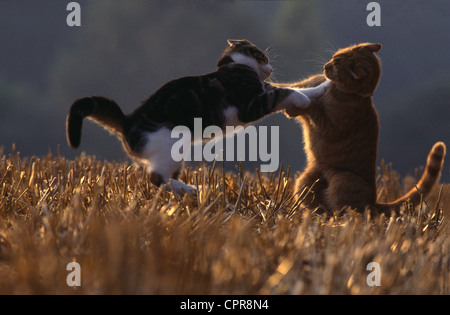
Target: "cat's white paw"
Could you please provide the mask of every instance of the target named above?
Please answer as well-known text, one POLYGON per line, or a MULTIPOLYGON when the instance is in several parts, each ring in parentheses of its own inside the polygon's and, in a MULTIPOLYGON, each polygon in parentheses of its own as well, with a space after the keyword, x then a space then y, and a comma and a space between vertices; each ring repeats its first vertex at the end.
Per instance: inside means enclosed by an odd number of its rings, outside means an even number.
POLYGON ((324 83, 320 84, 317 88, 318 88, 318 93, 320 93, 320 95, 326 94, 324 93, 330 88, 333 83, 333 82, 327 79, 324 83))
POLYGON ((191 196, 196 196, 197 194, 197 189, 194 187, 190 185, 184 185, 184 187, 182 188, 185 193, 191 196))
POLYGON ((332 81, 328 80, 326 80, 326 81, 316 87, 303 89, 298 89, 298 91, 303 93, 304 94, 308 97, 313 99, 317 99, 319 98, 326 93, 326 92, 330 87, 332 85, 332 81))
POLYGON ((189 185, 177 180, 171 179, 170 178, 168 185, 169 190, 173 192, 173 193, 177 195, 181 195, 188 194, 188 195, 193 196, 197 195, 197 189, 193 186, 189 185))
POLYGON ((311 103, 311 102, 310 98, 299 90, 294 90, 294 93, 291 94, 290 97, 291 104, 297 106, 295 107, 303 108, 307 108, 311 103))

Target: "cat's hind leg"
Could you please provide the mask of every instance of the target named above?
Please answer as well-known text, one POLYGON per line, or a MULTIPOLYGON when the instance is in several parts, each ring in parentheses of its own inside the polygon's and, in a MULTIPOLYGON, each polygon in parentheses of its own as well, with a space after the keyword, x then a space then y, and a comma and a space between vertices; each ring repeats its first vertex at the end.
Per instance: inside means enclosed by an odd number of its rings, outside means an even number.
POLYGON ((182 162, 176 162, 172 160, 166 158, 168 157, 163 158, 157 155, 153 155, 155 156, 148 157, 148 166, 150 170, 150 180, 154 185, 159 186, 162 184, 166 184, 168 190, 178 195, 182 195, 186 193, 190 195, 196 195, 197 191, 195 187, 191 185, 186 184, 181 181, 177 179, 180 172, 182 168, 183 164, 182 162))
POLYGON ((171 131, 165 127, 155 132, 149 133, 146 136, 146 142, 141 149, 139 155, 140 159, 146 164, 150 171, 150 179, 153 184, 157 186, 163 184, 167 184, 167 189, 175 194, 181 195, 186 193, 190 195, 196 195, 196 188, 182 182, 177 179, 183 166, 183 161, 175 161, 171 155, 172 147, 177 140, 178 139, 171 138, 171 131))
POLYGON ((324 193, 328 185, 326 180, 319 171, 313 168, 307 168, 301 175, 296 182, 295 190, 299 196, 302 200, 302 204, 309 209, 318 211, 318 213, 322 212, 325 207, 324 193))
POLYGON ((358 211, 363 212, 367 206, 375 204, 376 197, 375 194, 375 190, 361 177, 351 172, 331 169, 324 172, 328 182, 328 186, 325 192, 325 195, 328 211, 338 211, 346 207, 349 207, 358 211))
MULTIPOLYGON (((162 184, 166 184, 168 190, 176 194, 182 194, 187 193, 190 195, 196 195, 196 189, 192 186, 184 183, 178 180, 179 173, 181 172, 181 164, 180 168, 175 171, 172 176, 165 176, 160 174, 161 170, 151 170, 150 173, 150 182, 159 188, 162 184)), ((151 163, 150 161, 148 166, 150 170, 151 168, 151 164, 156 165, 158 164, 153 158, 151 163)))

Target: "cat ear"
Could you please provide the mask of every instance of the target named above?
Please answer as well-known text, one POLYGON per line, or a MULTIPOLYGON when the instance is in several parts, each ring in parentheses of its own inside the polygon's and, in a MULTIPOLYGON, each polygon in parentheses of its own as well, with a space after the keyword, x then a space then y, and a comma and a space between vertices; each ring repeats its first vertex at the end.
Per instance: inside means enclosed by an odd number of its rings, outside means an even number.
POLYGON ((357 80, 359 80, 364 78, 367 76, 367 72, 366 71, 362 66, 356 65, 357 66, 353 66, 350 72, 351 72, 352 77, 357 80))
POLYGON ((237 46, 242 44, 242 41, 238 40, 234 40, 228 39, 227 42, 229 46, 230 47, 237 46))
POLYGON ((378 44, 368 44, 366 47, 370 49, 371 51, 375 53, 380 51, 382 47, 382 45, 377 43, 378 44))

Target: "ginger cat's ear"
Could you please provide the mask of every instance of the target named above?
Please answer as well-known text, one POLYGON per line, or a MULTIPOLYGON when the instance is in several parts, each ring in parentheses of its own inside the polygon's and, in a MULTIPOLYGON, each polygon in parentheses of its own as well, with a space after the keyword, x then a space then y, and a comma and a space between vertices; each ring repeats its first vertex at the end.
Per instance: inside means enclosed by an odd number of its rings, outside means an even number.
POLYGON ((354 79, 359 80, 364 78, 367 76, 367 72, 366 71, 363 67, 359 65, 354 65, 356 66, 353 66, 350 72, 354 79))
POLYGON ((382 47, 382 45, 377 43, 375 44, 369 44, 365 47, 368 47, 371 51, 375 53, 380 51, 382 47))

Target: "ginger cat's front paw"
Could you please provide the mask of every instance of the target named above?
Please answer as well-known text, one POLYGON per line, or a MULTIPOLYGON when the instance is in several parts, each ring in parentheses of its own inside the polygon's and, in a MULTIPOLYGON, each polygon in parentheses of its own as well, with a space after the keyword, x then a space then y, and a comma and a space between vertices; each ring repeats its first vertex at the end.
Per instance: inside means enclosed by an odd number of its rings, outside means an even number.
POLYGON ((292 105, 287 108, 286 108, 285 112, 285 116, 289 117, 287 118, 292 118, 297 116, 301 114, 302 110, 297 107, 293 105, 292 105))

